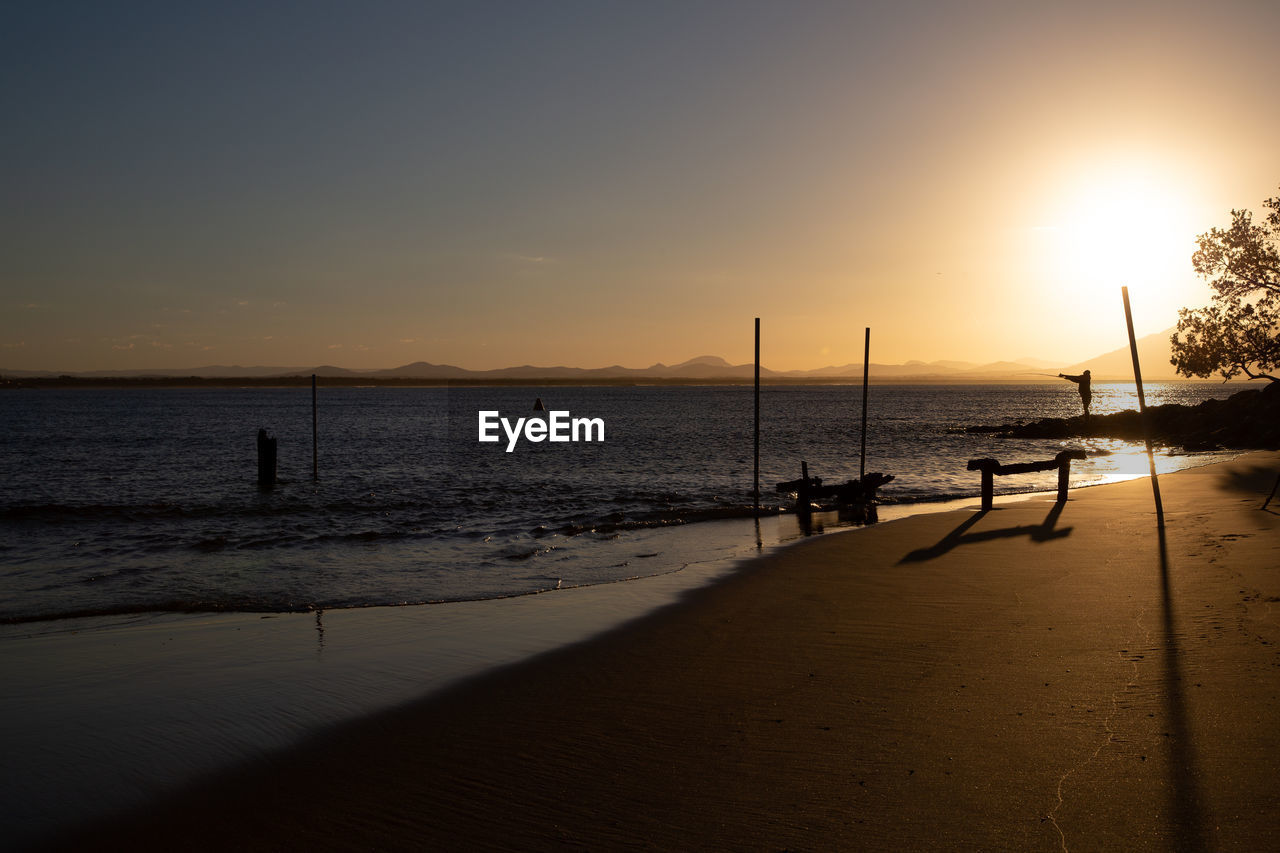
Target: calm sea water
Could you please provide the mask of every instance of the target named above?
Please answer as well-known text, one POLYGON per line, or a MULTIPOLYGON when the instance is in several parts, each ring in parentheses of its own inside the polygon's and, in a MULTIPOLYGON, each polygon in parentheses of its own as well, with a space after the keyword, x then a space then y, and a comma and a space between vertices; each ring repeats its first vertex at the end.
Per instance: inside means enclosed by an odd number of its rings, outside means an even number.
MULTIPOLYGON (((670 527, 752 515, 752 390, 748 387, 638 388, 320 389, 319 481, 312 481, 311 390, 22 390, 0 395, 0 623, 89 615, 210 610, 282 611, 502 597, 571 586, 605 583, 677 570, 690 555, 671 549, 670 527), (528 416, 537 396, 550 408, 605 420, 604 442, 518 444, 477 442, 477 412, 496 409, 509 418, 528 416), (256 487, 255 438, 260 426, 279 437, 279 486, 265 493, 256 487)), ((872 386, 866 468, 898 478, 881 492, 886 506, 977 495, 978 475, 964 465, 978 455, 1013 461, 1047 458, 1066 446, 1084 447, 1092 456, 1073 468, 1073 486, 1145 474, 1147 459, 1133 443, 1105 440, 1074 442, 1014 440, 957 432, 962 426, 1077 414, 1080 403, 1073 385, 872 386)), ((761 484, 770 511, 783 504, 772 485, 798 477, 801 460, 830 483, 858 475, 860 387, 765 387, 762 396, 761 484)), ((1191 403, 1235 392, 1234 385, 1167 383, 1148 387, 1148 404, 1191 403)), ((1131 384, 1094 387, 1095 413, 1137 407, 1131 384)), ((998 480, 998 492, 1051 489, 1053 473, 998 480)), ((1222 455, 1165 455, 1161 471, 1210 461, 1222 455)))

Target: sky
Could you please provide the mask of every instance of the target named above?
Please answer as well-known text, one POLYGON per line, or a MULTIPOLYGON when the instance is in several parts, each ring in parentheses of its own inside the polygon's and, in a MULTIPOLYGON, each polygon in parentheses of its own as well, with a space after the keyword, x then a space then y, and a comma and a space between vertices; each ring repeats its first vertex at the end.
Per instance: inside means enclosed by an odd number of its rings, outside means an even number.
POLYGON ((608 2, 371 2, 8 3, 0 41, 0 369, 69 371, 229 364, 384 368, 420 361, 483 369, 525 364, 642 367, 710 354, 750 363, 754 317, 761 317, 763 364, 783 371, 862 362, 863 327, 872 327, 872 362, 1041 359, 1066 365, 1127 345, 1120 286, 1128 286, 1139 337, 1174 326, 1179 308, 1207 305, 1211 294, 1189 265, 1196 236, 1280 192, 1280 2, 806 2, 608 2))

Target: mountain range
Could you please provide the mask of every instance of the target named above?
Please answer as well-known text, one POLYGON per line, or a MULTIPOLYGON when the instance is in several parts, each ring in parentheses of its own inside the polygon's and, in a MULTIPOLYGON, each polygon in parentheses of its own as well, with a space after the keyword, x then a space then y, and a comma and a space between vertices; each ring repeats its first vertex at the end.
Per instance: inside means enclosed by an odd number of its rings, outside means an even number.
MULTIPOLYGON (((704 355, 673 365, 658 363, 646 368, 628 368, 617 365, 598 368, 521 366, 487 370, 472 370, 456 366, 422 361, 388 369, 355 370, 329 365, 310 367, 256 366, 250 367, 217 365, 188 369, 102 370, 72 373, 0 370, 0 378, 48 378, 62 376, 89 379, 115 377, 261 379, 315 375, 328 378, 394 380, 525 382, 541 379, 578 382, 632 380, 641 381, 752 380, 754 364, 732 364, 719 356, 704 355)), ((984 364, 945 360, 929 362, 911 361, 900 364, 870 363, 870 378, 880 382, 956 382, 1035 381, 1035 377, 1056 377, 1057 373, 1077 374, 1088 368, 1096 381, 1133 379, 1131 354, 1127 346, 1072 365, 1058 365, 1045 360, 1030 358, 984 364)), ((1170 362, 1172 328, 1137 340, 1143 379, 1166 380, 1178 378, 1170 362)), ((861 380, 863 369, 861 362, 804 370, 775 371, 761 366, 761 379, 786 381, 861 380)))

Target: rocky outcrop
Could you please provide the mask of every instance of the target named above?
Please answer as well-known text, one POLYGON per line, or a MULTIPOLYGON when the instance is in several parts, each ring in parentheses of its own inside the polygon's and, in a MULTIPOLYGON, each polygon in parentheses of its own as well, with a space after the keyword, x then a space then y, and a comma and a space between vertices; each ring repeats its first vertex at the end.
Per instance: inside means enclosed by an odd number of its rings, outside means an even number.
MULTIPOLYGON (((1167 445, 1179 445, 1188 450, 1231 449, 1280 449, 1280 382, 1269 382, 1264 388, 1241 391, 1224 400, 1211 399, 1194 406, 1172 404, 1148 407, 1153 441, 1167 445)), ((1067 418, 1048 418, 1026 423, 968 427, 966 433, 994 433, 1003 437, 1046 438, 1105 437, 1140 441, 1144 438, 1140 414, 1135 409, 1107 415, 1093 415, 1087 420, 1082 416, 1067 418)))

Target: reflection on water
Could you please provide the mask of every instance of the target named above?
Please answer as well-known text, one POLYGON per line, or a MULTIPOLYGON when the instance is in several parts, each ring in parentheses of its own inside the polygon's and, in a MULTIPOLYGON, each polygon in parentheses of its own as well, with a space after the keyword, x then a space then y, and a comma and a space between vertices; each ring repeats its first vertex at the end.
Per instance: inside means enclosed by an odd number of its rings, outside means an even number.
MULTIPOLYGON (((1172 404, 1193 406, 1210 397, 1221 398, 1247 388, 1242 384, 1225 385, 1218 383, 1207 384, 1179 382, 1144 382, 1144 391, 1148 407, 1172 404)), ((1133 382, 1094 382, 1091 387, 1092 392, 1091 413, 1103 415, 1129 410, 1139 410, 1137 387, 1133 382)))
MULTIPOLYGON (((1150 475, 1150 461, 1145 448, 1140 444, 1112 441, 1107 456, 1092 459, 1088 485, 1122 481, 1150 475)), ((1156 474, 1168 474, 1186 467, 1190 458, 1186 454, 1156 453, 1154 459, 1156 474)), ((1195 458, 1198 464, 1232 458, 1239 454, 1233 450, 1213 453, 1197 454, 1195 458)))

